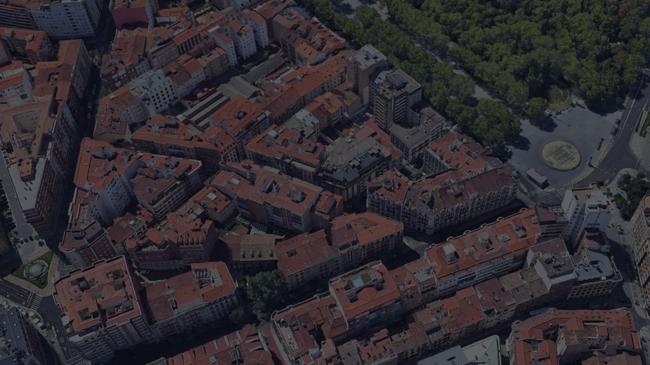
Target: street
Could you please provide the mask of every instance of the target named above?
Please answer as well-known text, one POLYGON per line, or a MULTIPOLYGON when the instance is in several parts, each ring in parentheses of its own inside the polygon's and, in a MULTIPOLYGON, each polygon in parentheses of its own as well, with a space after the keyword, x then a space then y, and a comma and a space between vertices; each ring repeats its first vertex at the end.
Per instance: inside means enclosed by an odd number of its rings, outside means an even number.
POLYGON ((636 97, 626 102, 626 109, 621 120, 620 130, 607 154, 590 175, 580 181, 577 185, 587 185, 597 182, 607 182, 613 178, 620 169, 627 168, 638 168, 638 159, 629 146, 629 142, 633 133, 635 133, 635 128, 640 119, 644 109, 650 100, 650 83, 645 83, 637 92, 636 97))

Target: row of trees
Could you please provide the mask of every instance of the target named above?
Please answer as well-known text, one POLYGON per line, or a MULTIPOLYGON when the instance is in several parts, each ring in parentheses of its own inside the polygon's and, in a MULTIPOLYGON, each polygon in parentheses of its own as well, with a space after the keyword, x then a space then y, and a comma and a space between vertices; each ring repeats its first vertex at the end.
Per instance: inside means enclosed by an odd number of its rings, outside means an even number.
MULTIPOLYGON (((485 145, 490 147, 498 153, 506 151, 505 144, 520 131, 519 121, 502 102, 486 99, 478 101, 473 97, 474 85, 471 79, 453 72, 453 67, 448 63, 438 61, 435 56, 418 46, 408 34, 396 25, 382 20, 375 10, 365 5, 358 7, 354 19, 346 17, 336 7, 340 1, 318 0, 299 0, 300 3, 332 28, 340 32, 357 48, 365 44, 372 44, 385 54, 393 65, 402 69, 420 82, 423 86, 426 94, 435 108, 451 120, 459 124, 468 133, 485 145)), ((432 40, 440 36, 443 43, 447 40, 438 32, 428 36, 432 40)))
POLYGON ((639 80, 640 70, 650 58, 650 3, 646 1, 623 0, 617 1, 589 0, 531 0, 519 1, 507 0, 487 1, 465 0, 381 0, 387 7, 393 20, 443 55, 448 55, 459 61, 466 70, 481 81, 515 109, 526 111, 530 100, 539 105, 541 99, 550 99, 551 87, 571 87, 581 93, 589 105, 595 107, 621 102, 631 86, 639 80))
POLYGON ((622 217, 626 220, 630 220, 642 199, 650 190, 650 181, 647 180, 645 175, 640 172, 637 176, 633 177, 629 174, 626 174, 622 176, 618 183, 618 187, 625 193, 625 196, 618 194, 615 195, 614 199, 621 213, 622 217))

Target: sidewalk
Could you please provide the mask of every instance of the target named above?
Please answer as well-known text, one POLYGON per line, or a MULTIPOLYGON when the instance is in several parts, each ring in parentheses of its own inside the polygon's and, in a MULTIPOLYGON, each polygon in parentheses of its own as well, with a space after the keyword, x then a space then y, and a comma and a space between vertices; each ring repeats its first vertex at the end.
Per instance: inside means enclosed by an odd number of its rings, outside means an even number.
POLYGON ((640 136, 636 131, 632 136, 629 143, 630 149, 635 156, 639 159, 639 166, 641 169, 650 171, 650 133, 645 137, 640 136))

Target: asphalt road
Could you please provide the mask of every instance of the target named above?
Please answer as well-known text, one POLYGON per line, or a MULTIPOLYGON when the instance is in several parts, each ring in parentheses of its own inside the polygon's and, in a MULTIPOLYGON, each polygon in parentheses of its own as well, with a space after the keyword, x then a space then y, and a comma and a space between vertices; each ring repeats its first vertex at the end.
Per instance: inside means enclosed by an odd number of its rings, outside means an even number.
POLYGON ((638 159, 629 146, 629 142, 637 124, 641 117, 645 107, 650 101, 650 83, 647 83, 637 91, 637 96, 626 103, 626 109, 623 115, 619 131, 613 144, 610 148, 606 156, 590 175, 580 181, 578 185, 586 185, 597 182, 607 182, 616 176, 617 172, 624 168, 638 168, 638 159))

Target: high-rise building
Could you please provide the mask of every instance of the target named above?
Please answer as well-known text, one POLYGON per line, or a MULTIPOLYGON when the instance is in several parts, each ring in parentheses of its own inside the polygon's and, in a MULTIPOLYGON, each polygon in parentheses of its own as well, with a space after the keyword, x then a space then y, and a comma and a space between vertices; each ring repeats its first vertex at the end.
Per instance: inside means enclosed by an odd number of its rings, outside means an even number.
POLYGON ((48 346, 45 340, 32 325, 28 323, 26 319, 22 317, 18 309, 13 307, 6 309, 0 307, 0 364, 23 365, 43 365, 56 363, 56 358, 54 354, 48 346))
POLYGON ((563 198, 561 206, 568 222, 564 234, 565 239, 572 248, 577 244, 583 232, 604 232, 607 228, 609 221, 609 205, 608 200, 603 191, 597 188, 590 187, 580 188, 567 189, 563 198))
POLYGON ((634 255, 639 281, 647 304, 650 299, 650 195, 646 195, 641 201, 634 214, 631 220, 632 226, 632 240, 634 255))
POLYGON ((102 1, 94 0, 71 0, 67 1, 48 1, 38 2, 38 6, 28 6, 34 22, 39 29, 44 31, 51 37, 57 39, 82 38, 91 37, 95 36, 100 20, 100 18, 105 6, 102 1))
POLYGON ((353 53, 348 60, 347 67, 347 79, 353 83, 353 90, 361 97, 363 105, 370 103, 370 85, 379 71, 389 67, 389 64, 384 54, 371 45, 365 45, 360 49, 353 53))
POLYGON ((371 90, 372 110, 378 125, 387 132, 394 124, 411 125, 415 118, 410 108, 422 99, 422 88, 420 84, 402 70, 390 70, 380 72, 373 82, 371 90))

